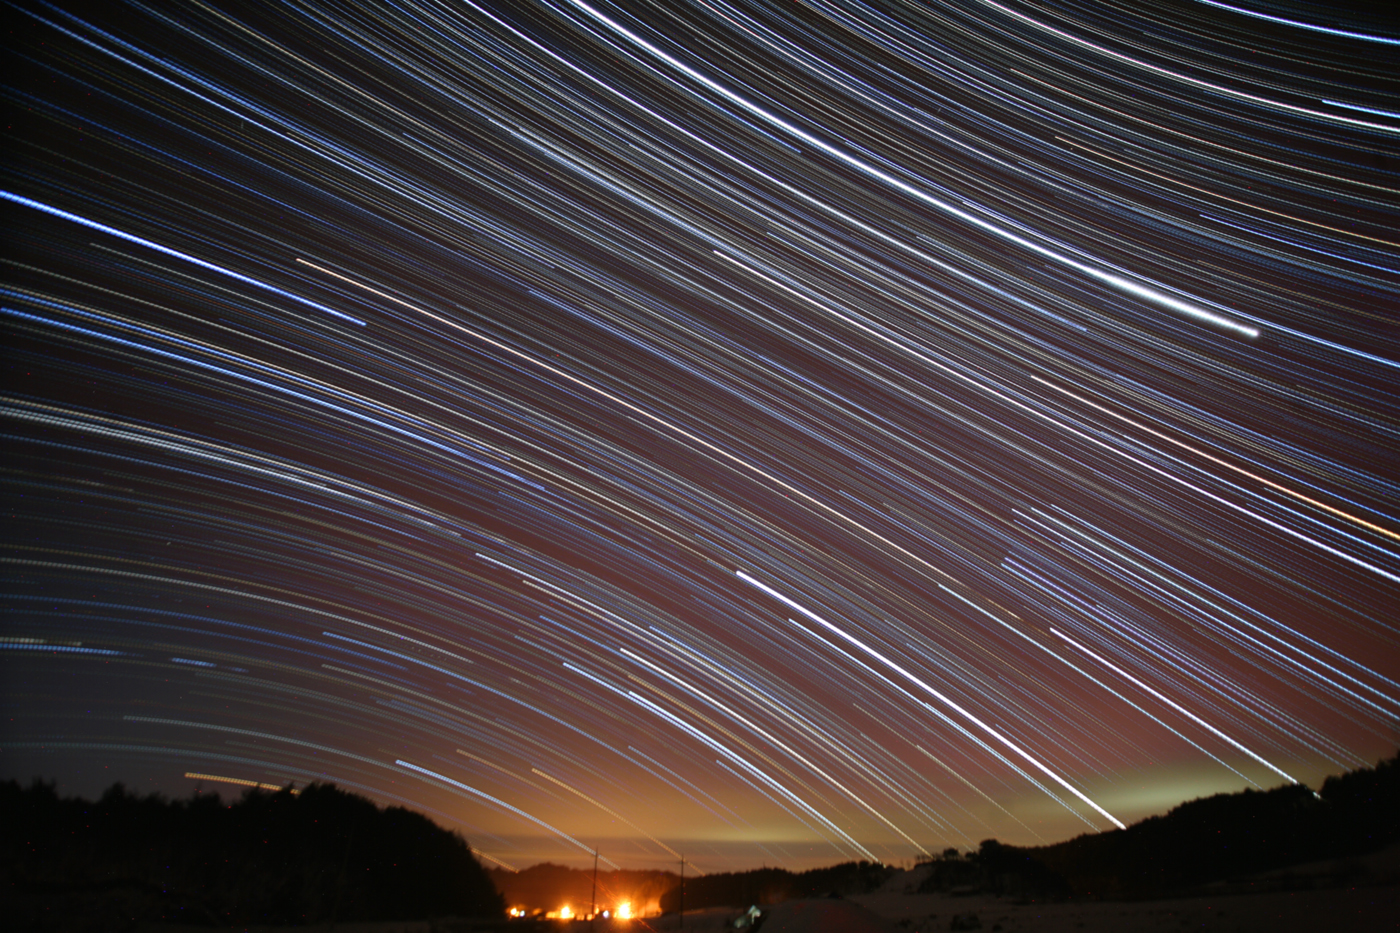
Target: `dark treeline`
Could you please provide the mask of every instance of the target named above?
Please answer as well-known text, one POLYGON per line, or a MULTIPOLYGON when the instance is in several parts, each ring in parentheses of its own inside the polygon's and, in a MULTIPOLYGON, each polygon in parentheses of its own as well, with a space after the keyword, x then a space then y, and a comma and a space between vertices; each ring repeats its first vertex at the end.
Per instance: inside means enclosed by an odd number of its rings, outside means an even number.
MULTIPOLYGON (((590 870, 579 870, 551 863, 541 863, 518 872, 491 869, 489 874, 506 899, 508 906, 525 908, 528 912, 556 910, 567 903, 575 911, 588 910, 593 896, 594 873, 590 870)), ((597 872, 596 898, 599 909, 614 910, 622 901, 628 901, 638 911, 655 906, 664 892, 678 885, 677 872, 649 870, 606 870, 597 872)))
POLYGON ((37 781, 26 789, 13 781, 0 783, 0 869, 3 873, 5 923, 15 929, 120 930, 139 922, 165 920, 197 925, 300 924, 338 920, 406 920, 448 916, 502 916, 505 905, 461 835, 444 830, 423 815, 401 807, 381 808, 369 799, 326 784, 312 784, 299 793, 250 790, 232 805, 209 793, 178 800, 132 794, 117 783, 95 802, 57 796, 54 785, 37 781))
MULTIPOLYGON (((795 873, 777 868, 766 868, 744 872, 712 874, 686 879, 683 894, 685 910, 719 906, 740 908, 756 904, 771 904, 791 899, 821 897, 833 894, 845 896, 872 892, 899 871, 876 863, 860 861, 795 873)), ((676 886, 661 897, 661 907, 665 912, 681 908, 682 891, 676 886)))
POLYGON ((1051 846, 1015 848, 987 839, 977 852, 962 857, 953 849, 934 861, 922 891, 979 890, 1036 897, 1154 897, 1311 861, 1359 856, 1400 840, 1400 758, 1400 754, 1375 766, 1328 778, 1317 793, 1297 784, 1269 790, 1221 794, 1188 802, 1162 816, 1149 818, 1122 830, 1085 835, 1051 846))

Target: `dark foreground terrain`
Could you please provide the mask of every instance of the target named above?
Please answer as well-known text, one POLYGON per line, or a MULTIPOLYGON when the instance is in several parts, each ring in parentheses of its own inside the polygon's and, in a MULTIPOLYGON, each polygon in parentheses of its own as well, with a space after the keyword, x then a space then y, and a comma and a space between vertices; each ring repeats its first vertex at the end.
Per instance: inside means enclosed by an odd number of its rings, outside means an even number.
POLYGON ((1001 933, 1177 933, 1188 930, 1222 933, 1307 933, 1400 930, 1400 848, 1399 844, 1365 856, 1307 863, 1218 883, 1181 896, 1144 899, 1090 899, 1048 900, 983 891, 963 893, 916 893, 930 870, 924 865, 895 879, 881 893, 851 898, 888 921, 892 929, 918 933, 957 930, 978 930, 1001 933))
POLYGON ((443 917, 503 917, 504 902, 462 837, 403 807, 381 808, 367 798, 316 783, 299 792, 251 790, 229 805, 213 794, 172 801, 159 796, 139 797, 114 784, 97 802, 58 797, 52 785, 37 782, 26 789, 8 781, 0 785, 0 910, 8 929, 71 931, 119 931, 158 921, 222 928, 443 917))
MULTIPOLYGON (((739 910, 754 903, 772 907, 762 928, 789 933, 964 930, 1023 931, 1287 931, 1400 929, 1400 760, 1398 756, 1326 781, 1317 793, 1298 785, 1203 798, 1121 830, 1083 836, 1054 845, 1023 849, 986 839, 976 852, 947 851, 906 873, 871 863, 849 863, 801 873, 767 869, 687 879, 685 930, 725 930, 739 910)), ((186 801, 134 796, 116 784, 97 802, 59 798, 51 785, 0 784, 0 916, 10 928, 40 930, 269 929, 284 926, 369 933, 470 933, 494 929, 582 929, 579 922, 506 922, 504 898, 461 837, 404 808, 383 808, 326 784, 276 792, 250 791, 234 804, 198 794, 186 801)), ((673 911, 681 902, 675 875, 621 872, 606 881, 673 911)), ((501 880, 555 903, 558 885, 578 887, 586 874, 557 866, 540 866, 501 880)), ((679 930, 682 920, 675 912, 659 918, 598 925, 598 929, 679 930)))

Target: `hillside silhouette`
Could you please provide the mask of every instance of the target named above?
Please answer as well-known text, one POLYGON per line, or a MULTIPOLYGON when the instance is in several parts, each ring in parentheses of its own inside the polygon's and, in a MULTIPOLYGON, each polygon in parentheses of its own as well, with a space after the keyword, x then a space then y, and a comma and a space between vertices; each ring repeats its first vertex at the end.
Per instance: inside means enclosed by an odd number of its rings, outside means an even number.
MULTIPOLYGON (((796 873, 779 868, 765 868, 743 872, 710 874, 686 879, 683 897, 685 910, 713 907, 745 907, 756 904, 771 904, 792 899, 865 894, 876 890, 899 870, 872 862, 855 861, 796 873)), ((665 912, 680 909, 682 893, 677 885, 661 897, 661 907, 665 912)))
POLYGON ((504 902, 462 837, 403 807, 381 808, 372 801, 329 784, 312 784, 299 792, 250 790, 230 805, 212 794, 171 801, 159 795, 137 796, 116 783, 95 802, 58 796, 53 784, 36 781, 26 789, 13 781, 0 783, 0 863, 3 917, 16 930, 122 930, 139 922, 170 921, 196 925, 299 924, 333 921, 424 919, 445 916, 503 916, 504 902))
MULTIPOLYGON (((797 898, 820 897, 834 893, 843 895, 862 894, 875 890, 898 870, 868 862, 852 862, 796 873, 778 868, 685 877, 684 906, 687 911, 712 907, 746 907, 753 904, 769 904, 797 898)), ((576 911, 588 909, 592 896, 593 872, 544 862, 516 873, 493 869, 489 873, 511 906, 524 907, 528 912, 554 910, 567 903, 576 911)), ((674 871, 617 871, 599 871, 597 878, 597 902, 599 909, 613 909, 624 899, 640 910, 676 911, 681 905, 680 876, 674 871)))
POLYGON ((1197 799, 1123 829, 1085 835, 1044 847, 1016 847, 986 839, 977 852, 963 855, 952 849, 935 859, 921 890, 952 892, 979 891, 1037 897, 1159 897, 1305 862, 1361 856, 1400 840, 1400 758, 1399 754, 1372 767, 1328 778, 1317 793, 1296 783, 1265 791, 1249 790, 1197 799))

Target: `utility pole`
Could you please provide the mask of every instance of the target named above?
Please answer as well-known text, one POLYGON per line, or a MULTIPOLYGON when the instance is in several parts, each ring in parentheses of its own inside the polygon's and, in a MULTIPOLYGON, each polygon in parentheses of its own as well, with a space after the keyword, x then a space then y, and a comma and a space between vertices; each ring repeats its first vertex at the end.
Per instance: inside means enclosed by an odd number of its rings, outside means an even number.
POLYGON ((685 860, 682 854, 680 862, 680 879, 679 902, 679 928, 684 929, 684 880, 685 860))
POLYGON ((593 880, 591 900, 590 921, 590 929, 595 928, 597 911, 596 906, 597 873, 598 859, 598 850, 595 846, 595 858, 593 870, 593 880))

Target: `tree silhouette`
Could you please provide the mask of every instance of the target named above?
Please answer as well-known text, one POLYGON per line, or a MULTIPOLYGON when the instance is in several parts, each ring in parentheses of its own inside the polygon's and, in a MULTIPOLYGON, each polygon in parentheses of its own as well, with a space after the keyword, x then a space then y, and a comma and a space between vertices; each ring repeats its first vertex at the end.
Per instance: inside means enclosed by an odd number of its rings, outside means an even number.
POLYGON ((35 929, 119 929, 136 921, 165 919, 195 924, 299 924, 339 920, 408 920, 444 916, 502 916, 503 900, 461 836, 443 829, 419 813, 400 807, 381 808, 369 799, 326 784, 312 784, 300 792, 251 790, 230 806, 211 794, 171 801, 157 795, 139 797, 116 783, 96 802, 59 798, 52 784, 36 782, 26 789, 12 781, 0 784, 0 862, 3 866, 8 915, 35 929))
POLYGON ((1265 791, 1249 790, 1197 799, 1123 829, 1084 835, 1055 845, 1023 848, 986 840, 966 864, 936 860, 923 890, 949 890, 958 886, 1037 897, 1080 896, 1154 896, 1319 859, 1361 855, 1400 840, 1400 756, 1326 780, 1318 794, 1296 783, 1265 791))

